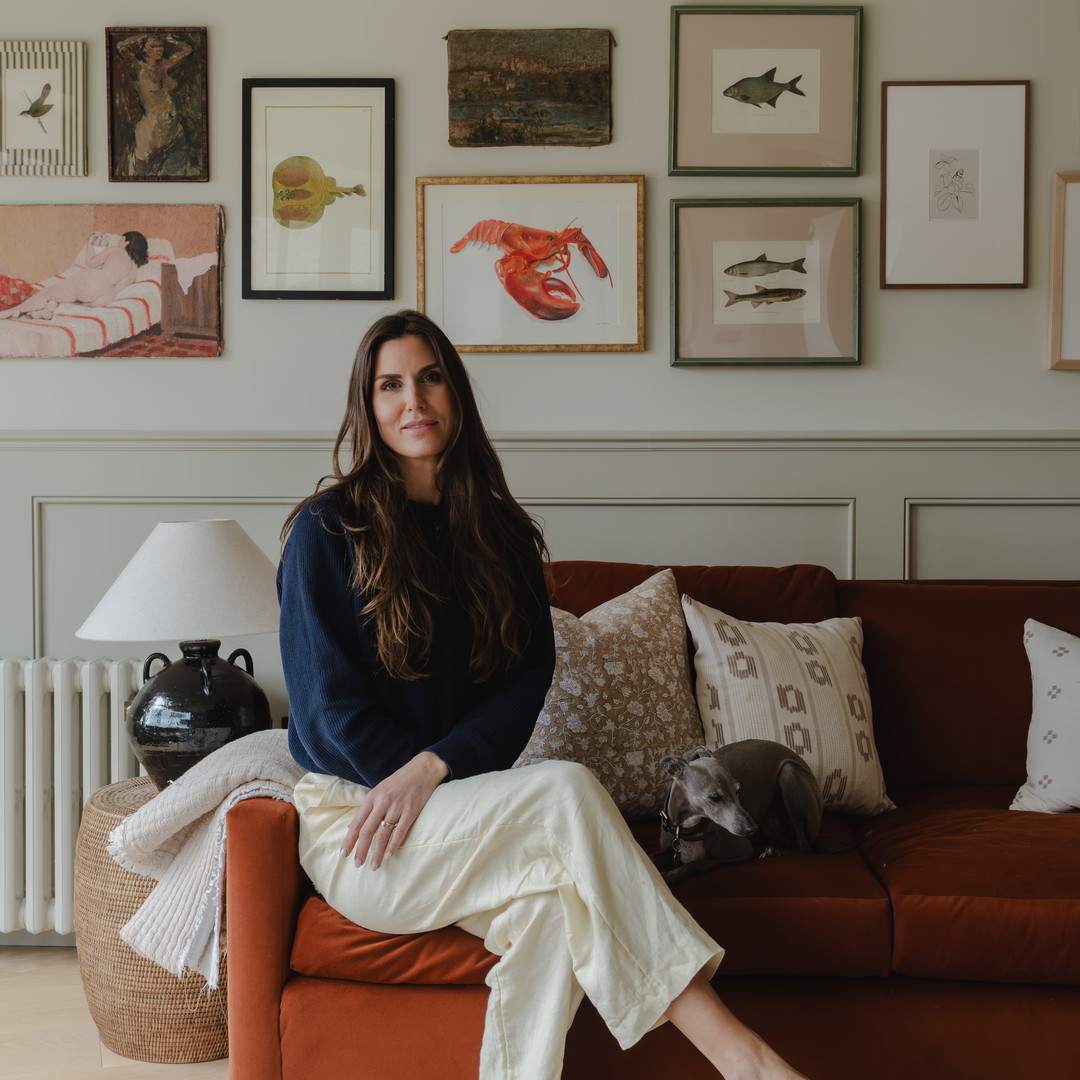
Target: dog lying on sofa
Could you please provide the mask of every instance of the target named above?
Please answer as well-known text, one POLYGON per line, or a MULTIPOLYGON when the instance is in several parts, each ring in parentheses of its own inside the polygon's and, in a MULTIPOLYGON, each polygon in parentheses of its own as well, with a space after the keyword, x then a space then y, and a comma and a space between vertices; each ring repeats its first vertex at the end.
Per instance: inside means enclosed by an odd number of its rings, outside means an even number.
POLYGON ((819 850, 818 838, 823 810, 821 791, 811 770, 799 755, 781 743, 747 738, 712 751, 702 745, 680 756, 666 755, 659 764, 672 778, 661 812, 660 850, 653 860, 670 884, 725 864, 760 857, 819 850))

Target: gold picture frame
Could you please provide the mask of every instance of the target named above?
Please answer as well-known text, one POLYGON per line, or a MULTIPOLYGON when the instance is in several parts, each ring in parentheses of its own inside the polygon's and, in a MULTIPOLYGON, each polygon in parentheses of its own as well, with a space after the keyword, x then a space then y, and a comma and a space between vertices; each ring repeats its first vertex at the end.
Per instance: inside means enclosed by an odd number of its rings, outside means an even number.
POLYGON ((461 352, 615 352, 644 350, 644 177, 639 175, 417 177, 417 306, 440 324, 461 352))
POLYGON ((1065 296, 1074 296, 1080 283, 1080 172, 1056 173, 1053 180, 1051 222, 1051 260, 1050 283, 1051 290, 1048 337, 1049 367, 1055 370, 1080 370, 1080 312, 1075 304, 1065 306, 1065 296))

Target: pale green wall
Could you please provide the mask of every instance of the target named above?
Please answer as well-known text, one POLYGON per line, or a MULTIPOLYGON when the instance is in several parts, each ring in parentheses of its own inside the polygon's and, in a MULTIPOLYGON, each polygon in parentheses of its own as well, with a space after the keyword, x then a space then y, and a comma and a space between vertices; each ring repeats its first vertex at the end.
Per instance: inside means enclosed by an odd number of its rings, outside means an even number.
MULTIPOLYGON (((53 0, 47 5, 7 5, 1 32, 5 38, 71 38, 89 42, 91 175, 85 179, 0 177, 0 202, 214 202, 226 214, 225 356, 212 361, 0 361, 0 429, 326 430, 336 427, 350 354, 367 323, 385 308, 415 302, 414 178, 418 175, 644 173, 647 181, 647 352, 640 354, 495 355, 470 358, 491 427, 500 431, 1070 430, 1079 426, 1080 374, 1046 369, 1050 185, 1053 172, 1080 168, 1080 8, 1074 0, 879 0, 865 4, 862 176, 852 179, 669 178, 666 174, 669 5, 651 0, 547 0, 541 5, 489 0, 348 4, 335 0, 190 1, 183 5, 53 0), (397 280, 395 305, 245 301, 240 299, 240 81, 244 76, 393 76, 398 88, 397 280), (668 203, 673 197, 834 195, 864 198, 863 367, 856 369, 678 370, 668 367, 668 203), (929 290, 881 292, 877 286, 881 80, 1020 79, 1033 80, 1030 288, 1024 290, 929 290), (447 146, 444 33, 452 28, 600 26, 613 30, 615 139, 608 147, 466 150, 447 146), (106 179, 104 27, 146 25, 207 25, 211 68, 211 181, 207 184, 109 184, 106 179)), ((0 239, 0 273, 10 261, 0 239)))

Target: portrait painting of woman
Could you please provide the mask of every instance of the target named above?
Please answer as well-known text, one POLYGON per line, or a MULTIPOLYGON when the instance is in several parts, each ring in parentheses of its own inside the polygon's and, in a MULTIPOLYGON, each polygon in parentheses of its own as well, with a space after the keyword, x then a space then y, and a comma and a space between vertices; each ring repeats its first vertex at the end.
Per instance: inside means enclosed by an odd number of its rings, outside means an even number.
POLYGON ((108 64, 109 130, 109 180, 116 181, 208 180, 206 28, 111 28, 106 31, 108 64))

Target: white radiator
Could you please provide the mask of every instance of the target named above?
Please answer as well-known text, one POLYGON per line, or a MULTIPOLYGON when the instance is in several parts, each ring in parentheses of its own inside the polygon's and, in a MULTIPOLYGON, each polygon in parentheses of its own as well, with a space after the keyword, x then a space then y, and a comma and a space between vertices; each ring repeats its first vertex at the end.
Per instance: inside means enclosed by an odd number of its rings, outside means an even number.
POLYGON ((138 765, 124 731, 124 710, 141 683, 141 661, 132 658, 124 661, 38 658, 0 661, 0 933, 54 931, 60 934, 72 933, 74 852, 83 803, 94 790, 108 783, 138 775, 138 765))

